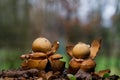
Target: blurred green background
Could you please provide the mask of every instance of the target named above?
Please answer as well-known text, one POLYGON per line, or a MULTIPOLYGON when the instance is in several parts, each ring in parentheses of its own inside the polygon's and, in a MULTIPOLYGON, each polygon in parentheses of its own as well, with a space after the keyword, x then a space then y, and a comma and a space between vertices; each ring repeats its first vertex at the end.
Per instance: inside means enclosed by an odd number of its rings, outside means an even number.
POLYGON ((93 40, 98 38, 102 38, 102 46, 100 51, 95 60, 96 60, 97 64, 96 71, 107 69, 111 69, 111 74, 119 74, 120 76, 120 60, 119 62, 120 53, 119 48, 120 50, 120 0, 99 0, 101 1, 93 0, 0 0, 0 70, 15 69, 19 68, 22 61, 18 57, 22 54, 28 53, 31 49, 31 45, 33 40, 38 37, 43 36, 47 38, 52 42, 56 41, 56 40, 60 42, 60 47, 57 53, 61 53, 64 57, 64 61, 65 59, 68 63, 69 57, 66 53, 65 48, 65 46, 71 44, 75 44, 80 41, 90 44, 93 40))

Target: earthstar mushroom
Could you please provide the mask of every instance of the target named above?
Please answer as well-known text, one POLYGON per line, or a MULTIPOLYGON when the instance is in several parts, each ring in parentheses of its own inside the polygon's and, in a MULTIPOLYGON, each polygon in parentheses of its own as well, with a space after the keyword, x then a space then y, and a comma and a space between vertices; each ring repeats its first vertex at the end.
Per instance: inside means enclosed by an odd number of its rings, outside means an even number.
POLYGON ((63 69, 61 68, 65 66, 65 62, 60 61, 59 59, 63 58, 62 55, 58 54, 56 54, 56 52, 59 47, 59 42, 55 41, 52 45, 51 42, 49 40, 43 37, 38 37, 40 38, 35 39, 32 44, 32 48, 33 52, 29 54, 20 55, 22 56, 19 58, 24 59, 26 60, 22 62, 24 63, 21 64, 24 69, 32 68, 36 68, 40 70, 45 70, 45 67, 46 69, 48 63, 50 62, 51 69, 55 71, 60 70, 61 70, 63 69))
POLYGON ((76 73, 78 69, 80 69, 86 72, 91 72, 89 73, 94 72, 94 70, 96 66, 96 61, 95 63, 94 59, 96 56, 100 48, 101 40, 102 39, 97 39, 99 40, 94 40, 91 44, 91 46, 87 44, 80 42, 77 44, 73 46, 67 46, 66 49, 68 55, 72 57, 71 62, 70 60, 69 65, 68 72, 69 72, 73 74, 75 74, 76 73), (71 71, 73 72, 70 72, 71 71))

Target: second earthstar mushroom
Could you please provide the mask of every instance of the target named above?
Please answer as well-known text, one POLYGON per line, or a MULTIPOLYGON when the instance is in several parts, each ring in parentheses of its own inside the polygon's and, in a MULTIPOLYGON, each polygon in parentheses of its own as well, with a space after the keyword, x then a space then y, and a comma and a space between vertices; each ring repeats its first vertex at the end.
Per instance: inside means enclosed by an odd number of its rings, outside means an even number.
POLYGON ((95 40, 90 44, 92 45, 90 45, 80 42, 77 44, 73 46, 68 46, 67 45, 66 50, 69 56, 73 57, 72 58, 69 63, 69 66, 68 73, 70 73, 74 74, 80 69, 86 72, 94 72, 95 67, 96 65, 96 61, 95 63, 94 59, 96 56, 100 48, 101 43, 101 39, 97 39, 99 40, 95 40))

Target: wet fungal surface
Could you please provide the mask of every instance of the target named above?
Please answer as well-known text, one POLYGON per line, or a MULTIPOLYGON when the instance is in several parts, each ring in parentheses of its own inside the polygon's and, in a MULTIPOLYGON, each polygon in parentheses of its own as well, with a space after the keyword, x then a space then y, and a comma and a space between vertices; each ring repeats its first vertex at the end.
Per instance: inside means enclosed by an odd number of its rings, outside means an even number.
POLYGON ((91 45, 80 42, 78 42, 78 44, 70 46, 66 46, 66 52, 71 58, 69 62, 69 67, 67 68, 65 68, 65 62, 60 60, 61 59, 64 57, 60 54, 56 53, 59 47, 59 43, 60 42, 56 41, 52 44, 49 40, 43 37, 38 37, 40 38, 35 39, 32 44, 32 52, 25 54, 21 55, 20 58, 23 61, 18 69, 14 70, 2 70, 0 73, 0 80, 118 80, 120 76, 116 75, 110 75, 111 70, 107 69, 106 70, 102 70, 98 72, 95 71, 96 65, 98 64, 100 64, 95 62, 94 58, 98 56, 97 55, 100 49, 101 45, 101 39, 93 40, 94 41, 90 44, 91 45))

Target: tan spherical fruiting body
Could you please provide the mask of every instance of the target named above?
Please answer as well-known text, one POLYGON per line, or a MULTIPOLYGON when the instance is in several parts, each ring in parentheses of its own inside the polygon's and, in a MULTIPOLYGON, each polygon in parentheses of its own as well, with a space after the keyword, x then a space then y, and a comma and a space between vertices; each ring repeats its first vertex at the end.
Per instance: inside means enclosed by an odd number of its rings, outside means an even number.
POLYGON ((46 52, 50 50, 51 48, 51 44, 49 40, 43 37, 41 37, 36 39, 35 39, 32 44, 32 50, 35 52, 46 52))
POLYGON ((74 46, 72 50, 72 54, 75 58, 79 58, 83 59, 89 57, 90 53, 90 46, 86 44, 80 42, 74 46))
POLYGON ((91 59, 86 59, 88 60, 85 60, 81 63, 80 68, 81 69, 84 71, 89 72, 94 72, 96 65, 95 61, 91 59))

